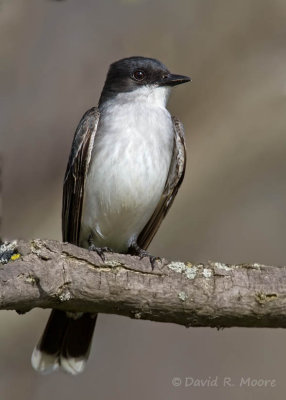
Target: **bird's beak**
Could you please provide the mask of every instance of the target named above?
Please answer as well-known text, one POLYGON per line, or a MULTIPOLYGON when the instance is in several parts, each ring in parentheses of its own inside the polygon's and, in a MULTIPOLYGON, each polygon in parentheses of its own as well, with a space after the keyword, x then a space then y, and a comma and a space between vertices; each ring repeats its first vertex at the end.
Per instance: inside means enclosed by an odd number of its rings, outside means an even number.
POLYGON ((159 83, 160 86, 173 86, 191 81, 191 78, 186 76, 173 74, 169 73, 164 76, 159 83))

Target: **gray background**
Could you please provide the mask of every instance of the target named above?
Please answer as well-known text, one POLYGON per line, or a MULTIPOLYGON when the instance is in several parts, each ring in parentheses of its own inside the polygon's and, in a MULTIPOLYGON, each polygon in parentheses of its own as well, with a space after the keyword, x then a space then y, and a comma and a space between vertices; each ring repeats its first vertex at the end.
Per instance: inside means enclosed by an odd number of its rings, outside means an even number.
MULTIPOLYGON (((62 181, 75 127, 85 110, 97 103, 108 66, 113 61, 126 56, 137 55, 152 56, 164 62, 172 72, 193 76, 193 83, 174 89, 168 108, 184 122, 188 151, 188 162, 185 180, 170 213, 160 229, 150 248, 151 253, 175 260, 239 262, 257 262, 285 265, 286 129, 285 107, 286 103, 286 3, 282 0, 158 0, 109 0, 67 0, 62 2, 43 0, 1 0, 0 5, 0 94, 1 151, 3 159, 3 218, 2 235, 6 238, 47 238, 60 239, 60 220, 62 181)), ((44 377, 39 376, 30 368, 30 354, 44 327, 49 311, 35 310, 21 317, 14 312, 2 312, 0 318, 0 400, 65 398, 104 399, 221 399, 229 396, 233 399, 282 399, 286 388, 286 333, 281 330, 259 329, 228 329, 220 331, 130 320, 122 317, 103 315, 99 317, 89 364, 84 374, 75 378, 59 373, 44 377), (218 388, 172 387, 172 377, 214 378, 218 375, 218 388), (239 387, 241 377, 276 379, 275 388, 239 387), (222 386, 225 375, 232 378, 234 386, 230 388, 222 386)))

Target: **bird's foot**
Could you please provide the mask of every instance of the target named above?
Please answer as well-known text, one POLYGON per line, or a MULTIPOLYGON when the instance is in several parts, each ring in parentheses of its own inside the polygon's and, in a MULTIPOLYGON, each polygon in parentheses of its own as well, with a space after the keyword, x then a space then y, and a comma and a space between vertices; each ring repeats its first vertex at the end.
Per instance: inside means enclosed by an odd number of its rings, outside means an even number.
POLYGON ((129 246, 128 251, 129 254, 138 256, 141 259, 148 257, 151 265, 152 270, 154 270, 155 264, 157 260, 161 261, 161 258, 159 257, 153 256, 145 250, 140 248, 136 242, 134 242, 129 246))
POLYGON ((92 243, 90 243, 89 248, 90 251, 95 251, 100 257, 103 262, 105 261, 105 253, 113 253, 113 250, 111 248, 107 247, 98 247, 96 246, 92 243))

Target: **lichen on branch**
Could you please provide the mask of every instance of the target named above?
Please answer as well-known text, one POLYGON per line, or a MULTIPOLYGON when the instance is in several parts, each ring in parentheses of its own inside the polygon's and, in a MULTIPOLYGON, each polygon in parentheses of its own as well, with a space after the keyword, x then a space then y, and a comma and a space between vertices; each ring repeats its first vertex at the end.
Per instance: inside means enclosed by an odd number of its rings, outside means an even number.
POLYGON ((24 312, 36 307, 47 308, 55 308, 70 311, 101 312, 128 316, 132 318, 174 323, 189 326, 229 327, 233 326, 254 327, 286 327, 286 267, 268 266, 257 264, 230 265, 219 262, 209 262, 205 264, 193 264, 189 262, 158 260, 153 270, 147 257, 141 260, 137 257, 124 254, 106 253, 104 261, 94 252, 67 243, 36 239, 38 240, 6 242, 0 249, 0 309, 24 312))

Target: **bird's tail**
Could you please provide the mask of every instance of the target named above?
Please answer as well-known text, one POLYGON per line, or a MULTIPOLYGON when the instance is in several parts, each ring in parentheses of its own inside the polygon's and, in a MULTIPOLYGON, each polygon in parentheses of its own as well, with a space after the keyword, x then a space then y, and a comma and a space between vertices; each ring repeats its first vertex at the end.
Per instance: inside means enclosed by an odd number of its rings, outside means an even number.
POLYGON ((68 373, 75 375, 83 371, 89 354, 92 338, 97 316, 97 314, 81 313, 68 313, 58 310, 52 310, 44 332, 38 344, 33 351, 31 361, 33 368, 37 371, 43 374, 47 374, 54 371, 60 367, 68 373))

